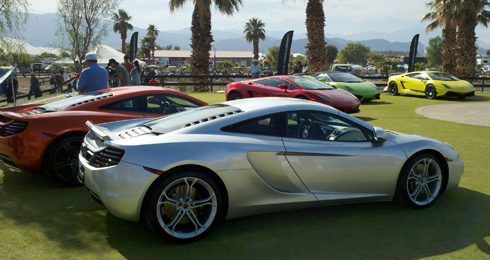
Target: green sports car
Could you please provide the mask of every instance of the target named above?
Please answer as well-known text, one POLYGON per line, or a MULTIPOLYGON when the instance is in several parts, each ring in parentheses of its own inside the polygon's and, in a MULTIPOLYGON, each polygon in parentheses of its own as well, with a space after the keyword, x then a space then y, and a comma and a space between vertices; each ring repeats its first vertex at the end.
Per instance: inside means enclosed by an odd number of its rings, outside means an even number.
POLYGON ((375 99, 380 99, 380 92, 377 87, 373 83, 364 81, 356 76, 349 73, 339 72, 335 72, 319 72, 313 75, 316 79, 324 82, 334 87, 346 90, 357 97, 361 101, 369 101, 375 99))

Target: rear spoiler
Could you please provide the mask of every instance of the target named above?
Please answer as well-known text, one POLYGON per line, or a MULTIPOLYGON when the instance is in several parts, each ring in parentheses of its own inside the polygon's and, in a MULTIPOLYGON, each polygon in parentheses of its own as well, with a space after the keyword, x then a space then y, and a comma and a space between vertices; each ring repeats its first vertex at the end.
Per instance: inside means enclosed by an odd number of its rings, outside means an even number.
POLYGON ((99 126, 97 126, 90 121, 87 121, 86 124, 88 126, 89 130, 96 134, 96 135, 104 141, 112 140, 116 139, 116 137, 111 131, 106 128, 99 126))

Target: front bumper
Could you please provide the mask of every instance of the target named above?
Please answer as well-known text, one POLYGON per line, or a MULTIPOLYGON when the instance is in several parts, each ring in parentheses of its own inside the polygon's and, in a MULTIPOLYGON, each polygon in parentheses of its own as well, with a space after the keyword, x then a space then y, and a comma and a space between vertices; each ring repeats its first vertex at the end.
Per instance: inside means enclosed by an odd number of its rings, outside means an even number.
POLYGON ((151 184, 158 178, 158 176, 145 170, 142 166, 128 163, 122 161, 118 165, 109 167, 97 168, 90 166, 87 161, 79 154, 80 168, 79 179, 83 179, 83 183, 88 189, 92 196, 97 202, 101 203, 114 215, 119 218, 131 221, 139 221, 140 217, 141 207, 146 193, 151 184))

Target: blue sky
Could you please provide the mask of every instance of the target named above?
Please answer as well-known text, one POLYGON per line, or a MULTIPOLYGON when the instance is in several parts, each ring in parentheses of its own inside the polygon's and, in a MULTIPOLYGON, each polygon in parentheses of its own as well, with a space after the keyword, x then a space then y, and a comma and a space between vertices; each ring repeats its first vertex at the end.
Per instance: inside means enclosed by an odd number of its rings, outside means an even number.
MULTIPOLYGON (((326 18, 325 33, 346 35, 369 31, 390 32, 408 28, 426 27, 429 22, 421 23, 421 19, 429 10, 426 6, 428 0, 325 0, 324 7, 326 18)), ((306 33, 305 18, 306 1, 302 0, 293 1, 267 0, 242 0, 244 4, 236 14, 232 16, 222 15, 212 7, 212 23, 213 29, 223 30, 232 29, 242 30, 246 22, 253 17, 260 19, 266 24, 265 31, 284 31, 293 30, 297 33, 306 33)), ((193 8, 190 0, 184 7, 171 14, 168 5, 168 1, 156 0, 144 0, 130 1, 126 0, 121 2, 120 8, 125 9, 132 18, 131 22, 134 26, 145 28, 150 24, 155 24, 159 30, 177 30, 190 27, 193 8)), ((40 1, 31 1, 31 13, 56 13, 56 0, 44 0, 40 1)), ((476 31, 480 40, 490 43, 490 30, 479 26, 476 31)))

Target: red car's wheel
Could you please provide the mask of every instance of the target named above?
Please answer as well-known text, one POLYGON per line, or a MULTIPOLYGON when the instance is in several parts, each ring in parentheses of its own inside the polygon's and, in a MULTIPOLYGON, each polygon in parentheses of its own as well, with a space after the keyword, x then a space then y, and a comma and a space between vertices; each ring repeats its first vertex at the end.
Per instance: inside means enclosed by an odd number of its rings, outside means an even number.
POLYGON ((241 94, 237 92, 232 92, 230 95, 229 93, 228 100, 232 100, 241 99, 243 98, 241 94))

